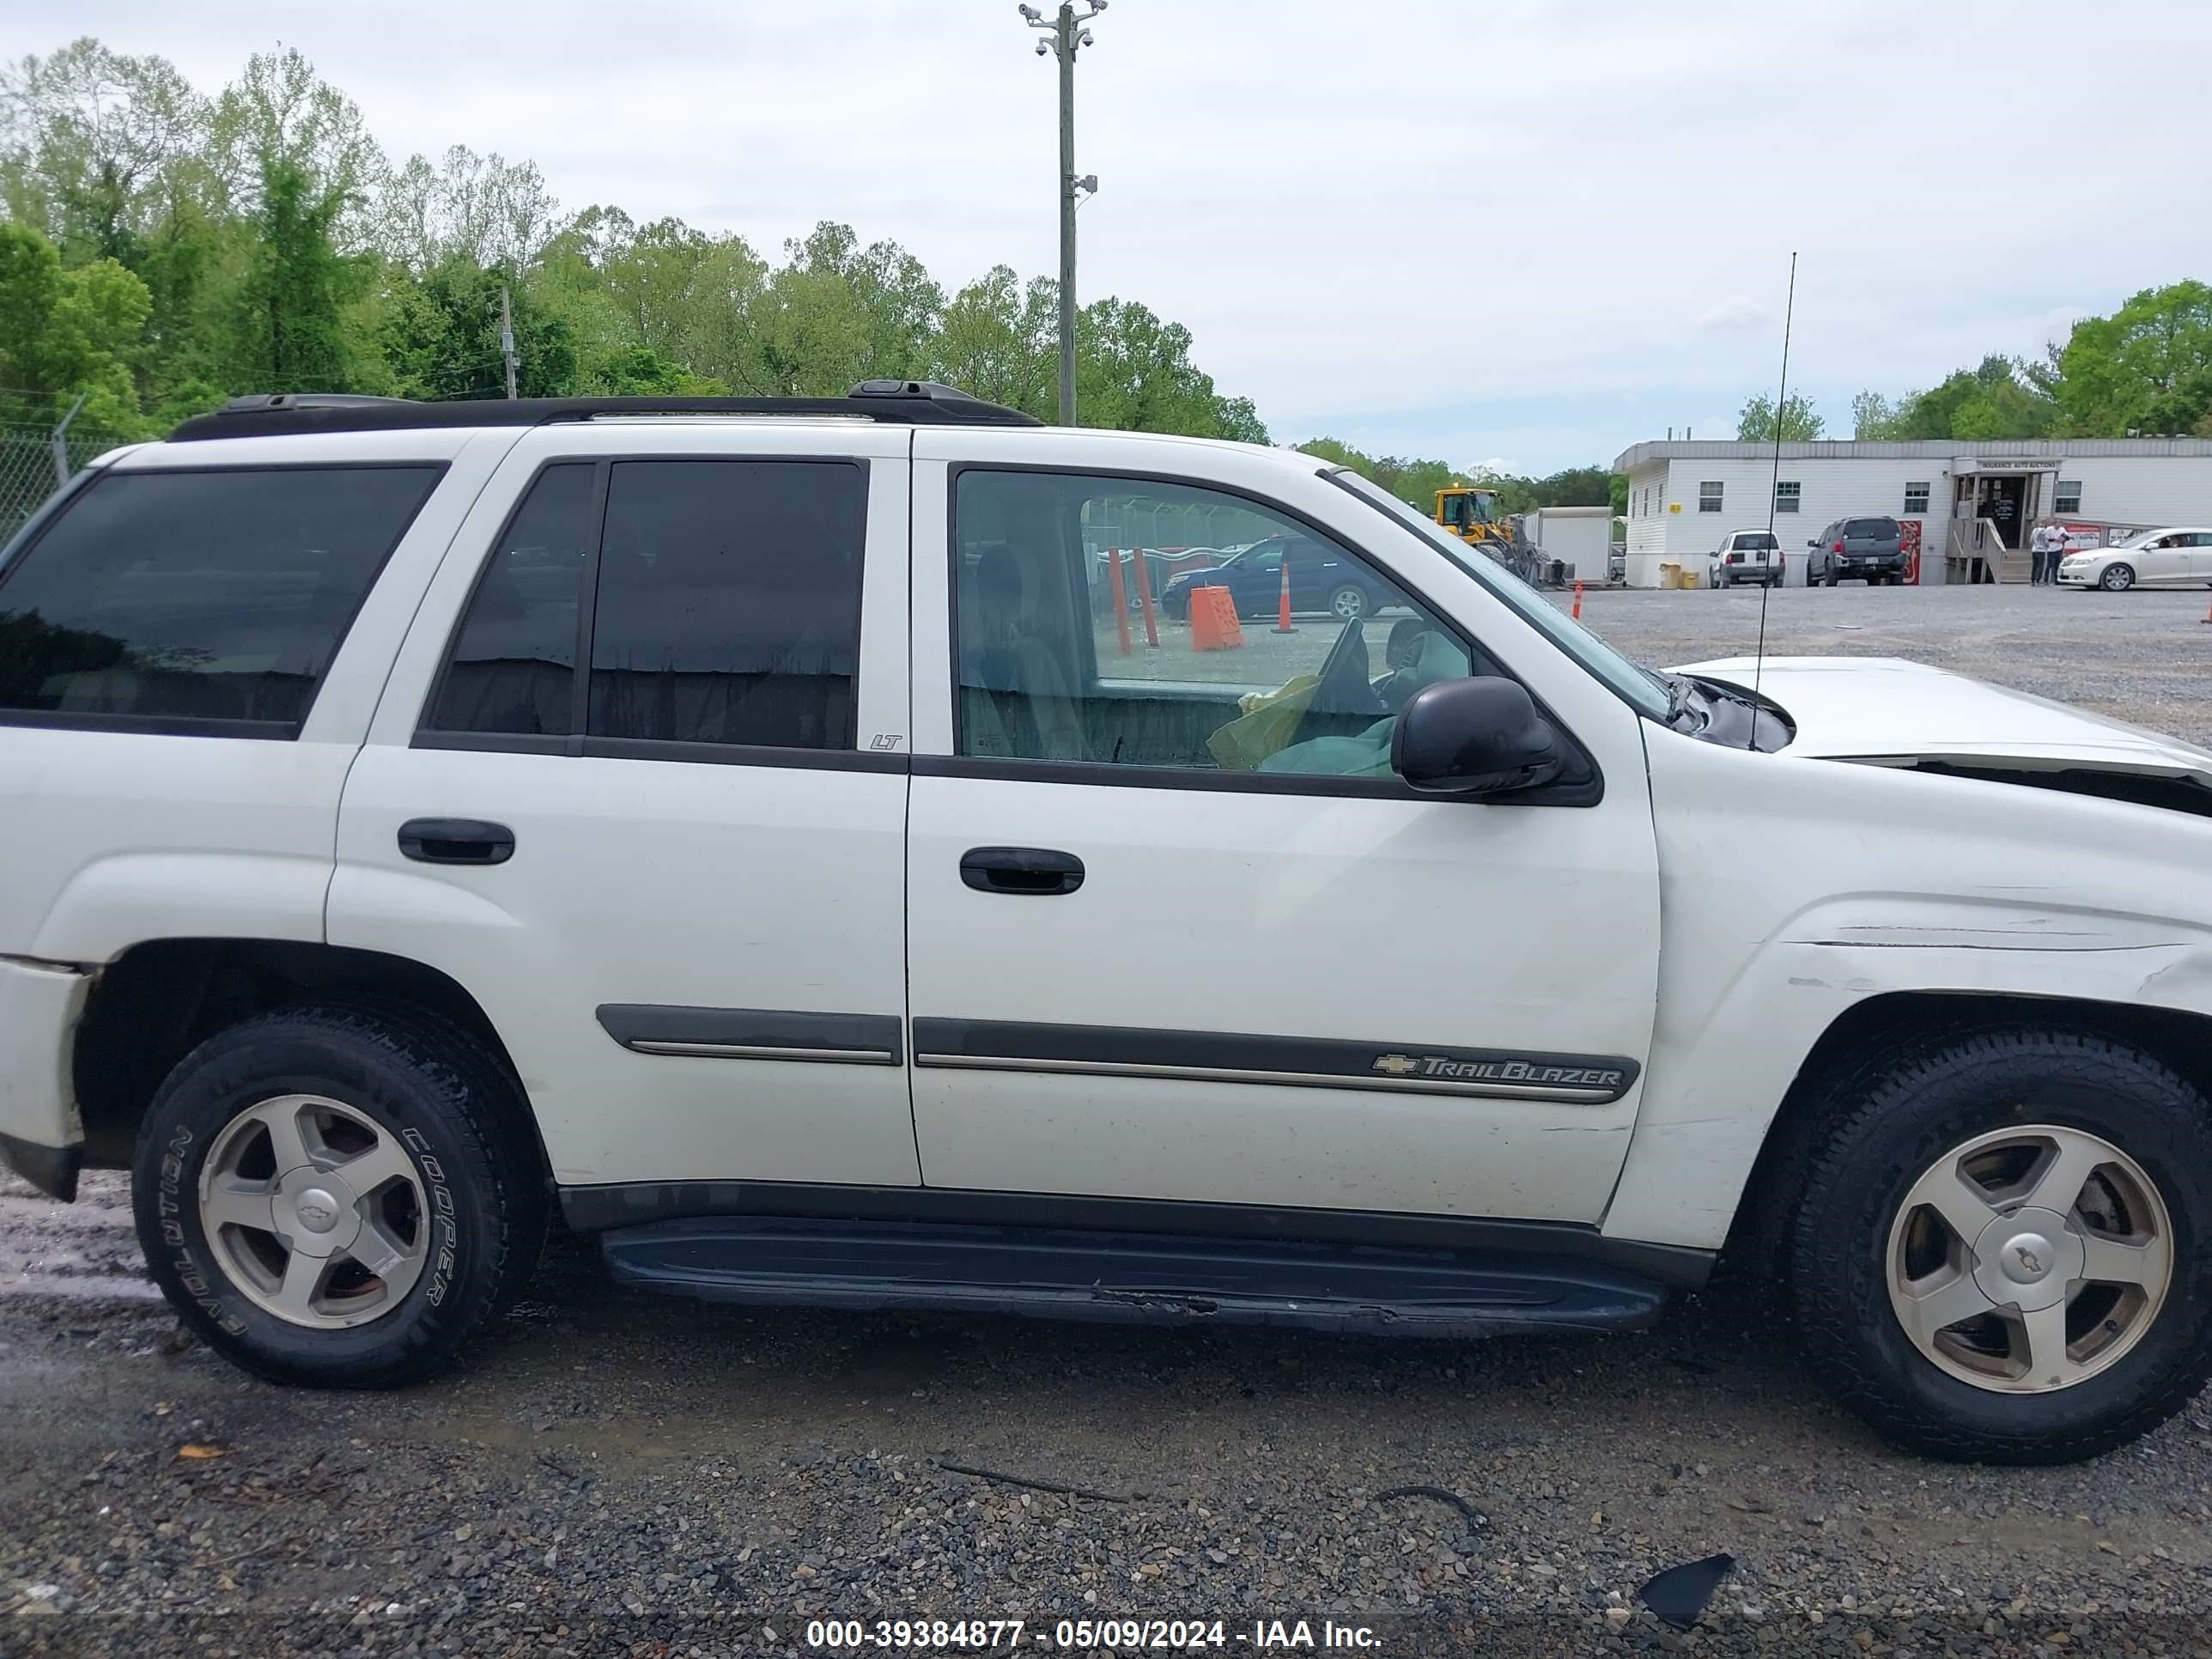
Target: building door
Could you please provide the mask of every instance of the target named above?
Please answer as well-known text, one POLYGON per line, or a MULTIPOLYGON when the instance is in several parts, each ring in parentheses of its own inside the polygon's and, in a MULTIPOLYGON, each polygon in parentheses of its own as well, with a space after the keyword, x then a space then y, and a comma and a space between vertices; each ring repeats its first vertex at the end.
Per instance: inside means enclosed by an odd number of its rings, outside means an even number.
POLYGON ((2017 550, 2022 544, 2027 478, 2017 476, 1984 476, 1980 481, 1980 516, 1990 520, 2007 550, 2017 550))

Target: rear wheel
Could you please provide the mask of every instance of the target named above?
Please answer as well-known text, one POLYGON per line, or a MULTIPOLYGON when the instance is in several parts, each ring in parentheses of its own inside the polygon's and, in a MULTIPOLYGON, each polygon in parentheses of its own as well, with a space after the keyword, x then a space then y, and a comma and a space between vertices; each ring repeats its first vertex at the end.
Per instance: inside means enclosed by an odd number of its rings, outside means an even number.
POLYGON ((2117 592, 2127 591, 2136 584, 2136 574, 2131 566, 2123 562, 2116 562, 2106 567, 2100 576, 2100 586, 2107 592, 2117 592))
POLYGON ((1932 1455, 2010 1463, 2054 1463, 2091 1456, 2135 1438, 2188 1403, 2212 1371, 2212 1264, 2204 1258, 2212 1203, 2212 1110, 2202 1095, 2156 1060, 2105 1039, 2069 1034, 2004 1030, 1958 1040, 1904 1061, 1826 1128, 1818 1143, 1791 1243, 1791 1282, 1806 1350, 1844 1401, 1887 1437, 1932 1455))
POLYGON ((1328 609, 1340 620, 1349 623, 1363 620, 1372 608, 1365 590, 1352 584, 1343 584, 1333 591, 1328 599, 1328 609))
POLYGON ((403 1013, 332 1007, 289 1010, 251 1019, 210 1038, 179 1063, 157 1093, 141 1132, 132 1190, 137 1230, 155 1277, 183 1320, 217 1351, 246 1369, 280 1380, 326 1386, 387 1386, 414 1381, 450 1364, 467 1340, 518 1293, 537 1261, 547 1225, 547 1200, 514 1085, 495 1059, 456 1027, 403 1013))

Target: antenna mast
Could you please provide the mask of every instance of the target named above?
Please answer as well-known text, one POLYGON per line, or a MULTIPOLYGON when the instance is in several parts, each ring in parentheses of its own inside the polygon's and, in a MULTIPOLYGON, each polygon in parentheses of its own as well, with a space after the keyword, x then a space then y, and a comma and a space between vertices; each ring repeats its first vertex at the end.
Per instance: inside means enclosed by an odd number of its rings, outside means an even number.
MULTIPOLYGON (((1770 483, 1768 529, 1771 552, 1779 556, 1780 548, 1774 537, 1784 416, 1786 407, 1788 362, 1794 314, 1794 291, 1797 252, 1791 253, 1779 389, 1774 411, 1774 432, 1772 475, 1770 483)), ((1747 747, 1756 749, 1757 720, 1766 630, 1767 610, 1772 582, 1761 584, 1759 628, 1754 666, 1753 702, 1747 747)))

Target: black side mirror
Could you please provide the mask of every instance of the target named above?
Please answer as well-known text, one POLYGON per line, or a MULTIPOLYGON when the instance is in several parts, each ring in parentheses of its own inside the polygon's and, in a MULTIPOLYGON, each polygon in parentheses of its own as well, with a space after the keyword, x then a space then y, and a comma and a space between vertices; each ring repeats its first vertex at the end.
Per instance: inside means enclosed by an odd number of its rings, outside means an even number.
POLYGON ((1565 768, 1566 757, 1557 732, 1537 711, 1527 691, 1517 682, 1497 677, 1474 677, 1434 683, 1416 692, 1401 710, 1393 735, 1391 760, 1394 770, 1414 790, 1439 794, 1488 795, 1534 786, 1551 781, 1565 768))

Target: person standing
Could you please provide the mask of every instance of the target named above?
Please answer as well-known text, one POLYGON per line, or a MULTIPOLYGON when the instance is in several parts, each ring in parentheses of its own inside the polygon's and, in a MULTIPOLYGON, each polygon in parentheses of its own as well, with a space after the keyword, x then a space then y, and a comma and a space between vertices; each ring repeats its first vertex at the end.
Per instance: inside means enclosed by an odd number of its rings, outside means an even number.
POLYGON ((2032 567, 2032 583, 2037 586, 2045 584, 2054 580, 2056 563, 2053 545, 2056 539, 2055 526, 2046 521, 2038 523, 2031 534, 2032 567))

